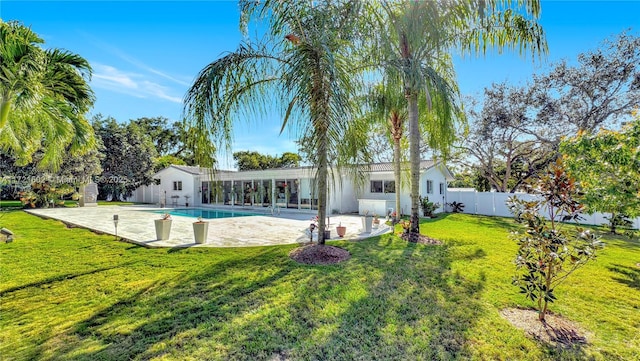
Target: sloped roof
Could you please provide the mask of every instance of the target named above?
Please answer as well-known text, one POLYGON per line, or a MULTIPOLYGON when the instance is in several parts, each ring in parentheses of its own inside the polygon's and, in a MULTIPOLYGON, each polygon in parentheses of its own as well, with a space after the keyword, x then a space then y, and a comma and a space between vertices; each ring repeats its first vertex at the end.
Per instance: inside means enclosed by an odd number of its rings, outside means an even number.
POLYGON ((196 166, 174 165, 173 164, 169 166, 190 174, 197 175, 201 174, 205 172, 205 169, 198 166, 196 166))
MULTIPOLYGON (((204 175, 209 174, 212 170, 211 168, 207 168, 196 166, 172 165, 169 166, 192 175, 204 175)), ((394 163, 390 162, 385 163, 374 163, 364 166, 369 168, 369 172, 394 172, 394 163)), ((420 163, 420 169, 425 170, 432 168, 440 163, 433 160, 422 160, 420 163)), ((262 170, 237 171, 231 170, 216 170, 215 173, 241 174, 244 172, 258 172, 262 170)), ((306 169, 312 169, 312 166, 301 166, 303 167, 267 169, 270 171, 285 170, 306 169)), ((408 170, 410 165, 409 162, 404 162, 401 166, 404 171, 408 170)), ((453 177, 448 169, 444 167, 447 178, 453 178, 453 177)))
MULTIPOLYGON (((387 163, 374 163, 369 165, 369 172, 394 172, 394 163, 389 162, 387 163)), ((433 167, 436 163, 432 160, 422 160, 420 163, 420 169, 429 169, 433 167)), ((405 169, 405 170, 409 169, 410 164, 408 162, 401 164, 401 168, 405 169)))

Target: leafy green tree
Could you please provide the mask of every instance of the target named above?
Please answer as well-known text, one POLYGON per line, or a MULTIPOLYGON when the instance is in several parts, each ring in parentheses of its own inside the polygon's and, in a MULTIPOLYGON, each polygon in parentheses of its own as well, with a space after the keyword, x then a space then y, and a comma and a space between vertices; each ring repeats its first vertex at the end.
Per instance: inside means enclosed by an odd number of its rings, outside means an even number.
POLYGON ((610 221, 611 231, 615 233, 616 221, 620 216, 635 217, 640 216, 640 115, 636 111, 633 115, 633 120, 626 124, 620 131, 602 130, 595 134, 583 132, 572 138, 567 139, 561 143, 560 150, 571 173, 579 180, 583 193, 582 201, 587 205, 590 212, 597 212, 611 213, 610 221))
POLYGON ((605 40, 598 49, 579 54, 577 58, 577 65, 571 66, 565 61, 555 64, 550 72, 534 77, 531 89, 531 110, 536 114, 535 121, 528 124, 527 131, 548 142, 558 143, 563 136, 574 136, 580 131, 593 132, 602 127, 610 128, 619 121, 625 119, 631 111, 640 107, 640 37, 622 33, 615 38, 605 40))
POLYGON ((262 113, 271 105, 282 106, 283 130, 288 127, 308 136, 305 146, 312 150, 313 164, 317 165, 319 244, 323 244, 327 206, 329 155, 335 151, 337 165, 345 161, 344 157, 353 159, 357 156, 349 134, 349 118, 353 108, 350 100, 356 80, 352 60, 355 51, 358 17, 363 2, 352 0, 338 2, 326 1, 317 2, 270 0, 262 2, 242 0, 240 4, 242 25, 245 30, 250 20, 266 20, 264 39, 258 43, 244 43, 234 52, 228 54, 210 64, 201 71, 185 98, 185 113, 191 129, 191 138, 197 152, 195 159, 210 158, 216 148, 211 144, 229 144, 232 126, 237 114, 262 113))
POLYGON ((90 149, 96 144, 92 128, 84 116, 94 102, 94 95, 88 84, 91 73, 91 67, 85 59, 76 54, 58 49, 42 49, 39 45, 45 42, 29 28, 17 22, 5 22, 0 19, 0 148, 4 151, 12 154, 20 164, 30 164, 32 155, 39 150, 43 150, 43 158, 37 163, 42 167, 48 167, 55 171, 59 168, 66 153, 79 154, 90 149))
POLYGON ((384 71, 384 76, 402 84, 402 90, 407 102, 410 148, 411 182, 411 226, 409 232, 409 241, 416 242, 419 236, 419 198, 420 152, 419 98, 423 96, 430 110, 428 114, 429 120, 425 125, 428 132, 427 143, 434 149, 438 149, 446 155, 455 138, 455 120, 462 116, 457 100, 458 94, 451 58, 448 53, 452 47, 458 48, 464 52, 482 54, 490 47, 502 47, 518 48, 522 53, 530 47, 534 52, 546 51, 546 45, 542 29, 535 21, 540 11, 539 1, 529 1, 522 4, 527 14, 523 16, 511 8, 511 1, 464 1, 445 3, 430 1, 407 1, 386 1, 382 3, 382 11, 376 33, 378 45, 374 51, 384 71))
POLYGON ((469 134, 463 139, 461 147, 473 162, 472 166, 478 169, 480 173, 490 184, 492 188, 499 192, 514 192, 520 189, 525 181, 545 169, 557 156, 557 144, 542 141, 534 134, 528 133, 524 128, 535 121, 535 113, 531 111, 531 100, 526 88, 511 86, 505 83, 500 83, 484 90, 484 99, 481 110, 473 100, 468 103, 467 116, 471 123, 469 134))
POLYGON ((405 136, 407 115, 407 108, 406 99, 398 89, 401 84, 380 84, 372 88, 369 98, 369 106, 371 110, 369 117, 377 124, 383 124, 387 134, 391 141, 393 149, 393 160, 395 187, 395 200, 396 204, 395 221, 399 221, 401 217, 401 205, 400 201, 402 181, 401 172, 402 147, 401 142, 405 136))
POLYGON ((528 201, 514 197, 509 198, 508 204, 517 222, 524 226, 524 230, 513 235, 519 246, 516 261, 517 274, 513 282, 527 298, 535 302, 540 321, 544 321, 548 310, 548 304, 556 299, 555 289, 561 283, 574 271, 596 257, 596 251, 604 246, 598 237, 588 230, 567 225, 561 222, 578 220, 584 208, 578 201, 579 191, 574 179, 570 177, 559 160, 534 182, 528 183, 528 188, 531 193, 538 196, 538 200, 528 201))
POLYGON ((252 170, 259 170, 277 168, 287 168, 300 166, 299 165, 301 158, 297 153, 285 152, 281 157, 265 155, 255 151, 240 151, 232 153, 239 171, 252 170))
POLYGON ((2 199, 16 199, 20 192, 31 192, 41 194, 31 206, 47 206, 50 199, 59 199, 77 191, 80 186, 91 182, 92 178, 102 173, 100 162, 102 155, 96 148, 83 154, 69 155, 65 157, 59 169, 54 172, 49 169, 40 167, 38 163, 44 156, 43 151, 38 151, 32 156, 33 162, 19 167, 14 158, 6 154, 0 154, 0 173, 2 177, 2 199))
POLYGON ((104 118, 98 114, 93 121, 94 129, 100 140, 100 149, 104 155, 101 164, 103 171, 97 182, 101 199, 112 199, 116 200, 130 196, 135 189, 142 185, 148 185, 153 182, 154 166, 154 159, 158 156, 149 134, 144 133, 136 123, 122 124, 117 123, 115 119, 110 117, 104 118))

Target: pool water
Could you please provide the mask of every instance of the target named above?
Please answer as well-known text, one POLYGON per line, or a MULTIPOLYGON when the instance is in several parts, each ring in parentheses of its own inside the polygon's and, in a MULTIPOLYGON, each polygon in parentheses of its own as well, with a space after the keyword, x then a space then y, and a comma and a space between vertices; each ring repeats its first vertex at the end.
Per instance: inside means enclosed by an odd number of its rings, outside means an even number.
POLYGON ((168 213, 171 215, 180 216, 192 217, 194 218, 201 217, 204 219, 217 219, 224 218, 239 217, 254 216, 259 214, 243 212, 233 211, 219 210, 215 210, 192 208, 188 208, 186 209, 176 209, 165 211, 154 211, 152 212, 161 214, 168 213))

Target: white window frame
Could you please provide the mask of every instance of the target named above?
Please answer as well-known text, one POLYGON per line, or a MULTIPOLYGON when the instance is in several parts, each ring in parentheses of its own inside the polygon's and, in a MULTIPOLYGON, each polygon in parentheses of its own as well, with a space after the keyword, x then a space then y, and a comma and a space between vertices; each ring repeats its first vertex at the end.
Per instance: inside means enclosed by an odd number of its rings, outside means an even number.
POLYGON ((173 181, 173 190, 176 191, 182 191, 182 181, 173 181))
POLYGON ((431 180, 427 180, 426 183, 426 193, 429 194, 433 194, 433 181, 431 180))

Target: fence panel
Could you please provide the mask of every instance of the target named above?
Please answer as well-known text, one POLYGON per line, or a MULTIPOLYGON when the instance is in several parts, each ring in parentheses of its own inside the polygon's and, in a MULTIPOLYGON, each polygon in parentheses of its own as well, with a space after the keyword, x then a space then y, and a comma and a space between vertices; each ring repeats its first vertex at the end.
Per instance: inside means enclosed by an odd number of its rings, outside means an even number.
MULTIPOLYGON (((535 196, 524 193, 481 192, 464 190, 465 191, 455 190, 448 190, 447 195, 448 202, 456 201, 465 204, 464 213, 492 216, 510 217, 514 216, 510 212, 506 204, 507 199, 512 196, 528 200, 533 200, 535 196)), ((597 212, 592 215, 584 214, 584 219, 579 222, 583 224, 598 225, 607 224, 609 215, 597 212)), ((640 216, 633 220, 635 230, 640 228, 640 216)))

